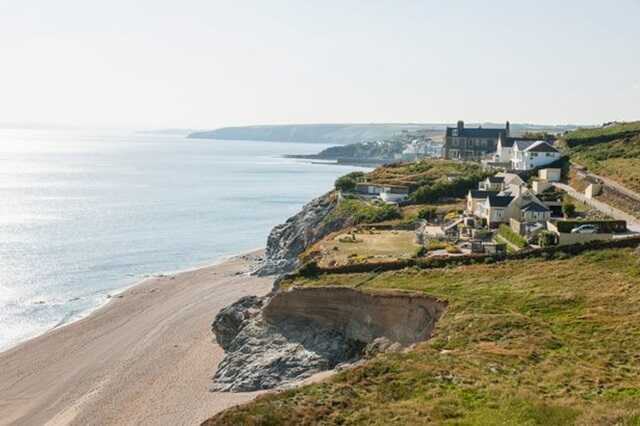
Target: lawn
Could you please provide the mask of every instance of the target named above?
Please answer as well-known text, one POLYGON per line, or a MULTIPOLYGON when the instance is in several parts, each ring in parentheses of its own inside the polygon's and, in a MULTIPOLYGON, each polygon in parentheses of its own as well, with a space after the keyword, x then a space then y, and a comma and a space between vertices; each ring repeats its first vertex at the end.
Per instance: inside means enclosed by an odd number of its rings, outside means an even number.
POLYGON ((352 229, 349 231, 333 234, 317 243, 307 252, 320 254, 318 265, 324 267, 342 265, 365 262, 370 263, 413 257, 419 247, 415 242, 415 233, 411 231, 376 231, 352 229))
POLYGON ((302 278, 284 285, 313 285, 362 286, 363 291, 385 292, 391 289, 429 294, 449 302, 448 310, 437 324, 433 338, 408 351, 378 356, 365 364, 342 372, 325 382, 260 397, 252 403, 225 411, 209 421, 208 425, 274 425, 279 424, 408 425, 433 424, 470 425, 640 425, 640 285, 640 263, 637 253, 630 249, 611 249, 584 253, 580 256, 547 260, 537 259, 429 270, 409 270, 371 275, 326 275, 315 278, 302 278))

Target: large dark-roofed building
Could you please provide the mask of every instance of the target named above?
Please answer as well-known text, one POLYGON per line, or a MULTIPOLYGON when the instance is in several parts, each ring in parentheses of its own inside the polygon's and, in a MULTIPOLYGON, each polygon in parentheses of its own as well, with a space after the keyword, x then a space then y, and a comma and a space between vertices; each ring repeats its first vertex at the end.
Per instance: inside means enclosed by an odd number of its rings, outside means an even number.
POLYGON ((464 121, 459 121, 456 127, 447 127, 446 131, 444 148, 445 152, 445 158, 458 160, 477 161, 496 151, 497 143, 499 138, 509 136, 509 123, 507 122, 505 128, 464 128, 464 121))

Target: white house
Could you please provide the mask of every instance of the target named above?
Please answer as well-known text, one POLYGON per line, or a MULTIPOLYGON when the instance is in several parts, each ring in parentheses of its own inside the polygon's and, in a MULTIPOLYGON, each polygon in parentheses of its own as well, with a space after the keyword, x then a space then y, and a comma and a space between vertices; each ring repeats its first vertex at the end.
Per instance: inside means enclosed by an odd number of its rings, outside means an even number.
POLYGON ((475 215, 480 216, 478 208, 480 204, 483 204, 489 195, 496 195, 499 193, 495 191, 473 190, 469 190, 467 197, 467 212, 475 215))
POLYGON ((483 203, 478 204, 478 212, 477 216, 485 220, 489 227, 496 227, 501 223, 508 221, 506 212, 509 205, 513 200, 515 198, 510 196, 489 195, 483 203))
POLYGON ((516 141, 513 146, 513 156, 512 165, 513 169, 526 171, 541 167, 554 162, 561 158, 561 153, 545 141, 516 141))
POLYGON ((516 138, 509 137, 505 135, 499 135, 496 151, 496 153, 494 156, 494 161, 500 163, 510 163, 512 160, 513 145, 516 138))
POLYGON ((367 198, 379 198, 386 202, 396 203, 407 200, 409 196, 410 191, 409 187, 393 185, 385 185, 369 183, 356 183, 355 193, 367 198))

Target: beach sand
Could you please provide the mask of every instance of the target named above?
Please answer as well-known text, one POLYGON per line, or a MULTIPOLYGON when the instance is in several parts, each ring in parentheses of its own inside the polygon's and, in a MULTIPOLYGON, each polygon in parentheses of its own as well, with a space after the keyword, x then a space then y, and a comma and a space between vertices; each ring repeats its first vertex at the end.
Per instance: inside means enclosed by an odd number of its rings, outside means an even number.
POLYGON ((0 425, 193 425, 230 406, 245 402, 255 397, 257 393, 210 393, 207 388, 224 351, 213 341, 210 324, 219 310, 246 295, 264 295, 271 289, 272 279, 247 276, 251 256, 237 257, 219 265, 148 279, 115 297, 107 304, 84 319, 51 331, 0 354, 0 425))

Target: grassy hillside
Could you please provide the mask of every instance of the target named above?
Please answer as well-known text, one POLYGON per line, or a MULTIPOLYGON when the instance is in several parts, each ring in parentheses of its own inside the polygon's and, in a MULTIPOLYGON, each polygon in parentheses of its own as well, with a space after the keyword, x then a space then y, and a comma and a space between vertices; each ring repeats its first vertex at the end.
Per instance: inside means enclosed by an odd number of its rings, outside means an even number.
POLYGON ((630 249, 611 249, 568 258, 548 260, 536 259, 432 270, 383 273, 368 282, 359 274, 302 279, 284 285, 322 285, 355 286, 366 282, 362 291, 384 292, 393 289, 426 293, 449 302, 448 310, 438 323, 433 338, 406 352, 378 356, 364 365, 338 374, 329 381, 279 393, 268 394, 247 405, 225 411, 208 421, 209 425, 347 424, 375 425, 406 424, 505 425, 640 425, 640 266, 639 255, 630 249))
POLYGON ((604 128, 578 130, 567 134, 564 138, 567 150, 572 160, 577 163, 583 165, 593 172, 615 180, 635 191, 640 191, 640 122, 621 124, 604 128))

